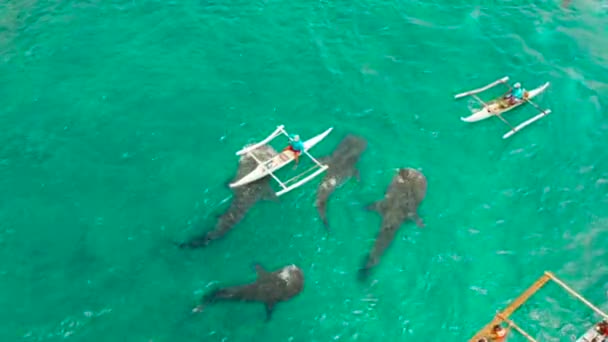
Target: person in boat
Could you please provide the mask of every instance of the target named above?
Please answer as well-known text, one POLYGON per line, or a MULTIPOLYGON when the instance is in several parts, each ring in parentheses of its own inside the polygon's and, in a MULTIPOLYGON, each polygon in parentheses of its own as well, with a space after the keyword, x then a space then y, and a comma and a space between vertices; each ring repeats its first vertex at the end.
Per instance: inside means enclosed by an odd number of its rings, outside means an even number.
POLYGON ((492 341, 499 342, 501 342, 505 340, 507 333, 507 329, 506 329, 499 324, 495 324, 492 330, 493 334, 492 339, 492 341))
POLYGON ((608 322, 604 320, 604 321, 598 323, 596 327, 596 331, 605 337, 608 336, 608 322))
POLYGON ((295 134, 297 135, 291 135, 290 138, 291 140, 289 144, 283 151, 288 150, 294 152, 295 166, 294 168, 297 167, 299 160, 299 155, 303 152, 304 148, 304 146, 300 139, 299 135, 295 134))
POLYGON ((520 86, 522 85, 518 82, 514 84, 513 89, 506 93, 503 97, 506 101, 507 100, 509 105, 512 105, 518 102, 522 101, 525 95, 525 90, 520 86))

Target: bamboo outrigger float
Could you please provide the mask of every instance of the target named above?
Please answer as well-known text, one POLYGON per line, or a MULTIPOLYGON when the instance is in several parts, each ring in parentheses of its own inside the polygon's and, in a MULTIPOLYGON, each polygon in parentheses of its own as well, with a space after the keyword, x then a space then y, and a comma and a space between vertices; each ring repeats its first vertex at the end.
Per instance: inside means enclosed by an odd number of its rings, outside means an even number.
POLYGON ((468 342, 477 342, 485 337, 489 341, 497 341, 492 338, 493 334, 493 327, 504 323, 518 332, 529 341, 533 342, 537 341, 527 332, 509 318, 515 312, 531 297, 550 281, 553 281, 604 319, 605 320, 589 328, 586 333, 577 339, 576 342, 596 342, 608 341, 608 329, 604 330, 602 323, 608 320, 608 315, 584 298, 577 292, 564 283, 551 272, 547 271, 508 306, 503 310, 497 313, 493 320, 476 333, 468 342))

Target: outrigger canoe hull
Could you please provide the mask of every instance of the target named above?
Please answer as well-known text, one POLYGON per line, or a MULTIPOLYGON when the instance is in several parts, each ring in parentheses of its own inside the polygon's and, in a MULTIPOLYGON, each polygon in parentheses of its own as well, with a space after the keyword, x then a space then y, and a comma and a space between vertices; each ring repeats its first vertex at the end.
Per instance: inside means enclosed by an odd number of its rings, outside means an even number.
MULTIPOLYGON (((484 108, 478 111, 467 117, 461 117, 461 120, 465 122, 474 122, 479 121, 495 116, 495 115, 504 113, 513 109, 525 103, 525 101, 522 101, 504 109, 499 110, 497 101, 501 99, 496 99, 488 103, 488 106, 492 108, 497 108, 497 109, 491 112, 488 109, 488 107, 484 107, 484 108)), ((528 92, 528 96, 527 99, 531 99, 537 96, 546 90, 549 86, 551 82, 546 82, 545 84, 528 92)))
MULTIPOLYGON (((237 181, 229 185, 233 188, 245 185, 260 179, 280 169, 294 160, 293 152, 287 150, 281 152, 271 159, 266 161, 262 161, 254 170, 237 181)), ((310 139, 303 142, 304 147, 304 151, 307 151, 316 145, 326 137, 333 130, 333 126, 322 133, 310 139)))

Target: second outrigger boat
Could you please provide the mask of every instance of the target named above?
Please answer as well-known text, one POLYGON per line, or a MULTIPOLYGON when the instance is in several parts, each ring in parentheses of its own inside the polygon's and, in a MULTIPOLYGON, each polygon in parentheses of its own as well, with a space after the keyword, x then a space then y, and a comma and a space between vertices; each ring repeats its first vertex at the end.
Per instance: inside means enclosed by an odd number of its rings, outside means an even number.
POLYGON ((550 85, 550 81, 532 90, 524 92, 524 99, 511 104, 505 99, 501 97, 485 102, 478 97, 477 94, 501 84, 506 85, 511 91, 511 88, 507 82, 510 78, 506 76, 483 87, 455 95, 455 99, 471 96, 483 105, 483 108, 466 117, 461 117, 461 120, 467 122, 477 122, 495 116, 499 118, 512 129, 503 135, 503 139, 508 138, 530 124, 551 113, 550 109, 544 110, 530 100, 544 92, 550 85), (531 104, 541 113, 514 127, 507 120, 502 117, 502 114, 518 107, 525 103, 531 104))
POLYGON ((575 341, 578 342, 603 342, 608 341, 608 315, 595 306, 581 295, 558 278, 551 272, 546 271, 543 276, 539 278, 526 290, 502 311, 497 313, 493 320, 476 333, 468 342, 489 341, 503 341, 503 339, 497 339, 494 335, 493 328, 504 323, 514 329, 529 341, 536 342, 536 339, 513 321, 510 318, 521 306, 550 281, 553 281, 604 319, 588 328, 586 332, 575 341))

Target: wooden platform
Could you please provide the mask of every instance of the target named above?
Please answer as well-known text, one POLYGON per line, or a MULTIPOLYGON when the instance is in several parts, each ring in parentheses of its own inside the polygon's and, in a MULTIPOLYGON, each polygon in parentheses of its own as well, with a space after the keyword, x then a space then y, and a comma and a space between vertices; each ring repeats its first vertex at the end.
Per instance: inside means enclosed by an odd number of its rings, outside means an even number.
POLYGON ((497 324, 506 323, 506 320, 533 295, 545 285, 551 278, 549 275, 545 274, 537 280, 508 306, 502 311, 497 314, 491 322, 490 322, 475 334, 468 342, 476 342, 483 337, 490 337, 492 334, 492 327, 497 324))
POLYGON ((518 297, 502 311, 497 313, 493 320, 476 333, 468 342, 475 342, 484 337, 488 338, 491 342, 492 330, 493 326, 498 324, 505 323, 511 328, 516 330, 525 337, 528 341, 535 342, 536 340, 509 318, 516 311, 537 292, 551 280, 556 283, 599 315, 608 320, 608 315, 599 309, 559 279, 552 273, 547 271, 518 297))

